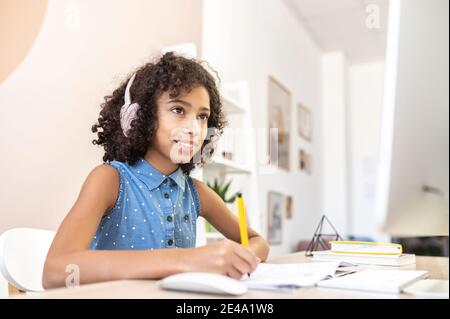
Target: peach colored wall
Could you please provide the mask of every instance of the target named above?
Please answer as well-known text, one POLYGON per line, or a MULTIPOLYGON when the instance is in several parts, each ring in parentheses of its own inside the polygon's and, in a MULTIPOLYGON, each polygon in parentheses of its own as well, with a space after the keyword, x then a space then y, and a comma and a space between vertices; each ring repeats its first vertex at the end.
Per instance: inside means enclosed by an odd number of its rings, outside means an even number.
POLYGON ((0 83, 21 63, 32 46, 40 30, 44 18, 44 14, 46 10, 48 1, 46 0, 36 0, 32 1, 24 0, 0 0, 0 40, 1 48, 0 71, 0 83))
MULTIPOLYGON (((201 53, 202 19, 202 0, 113 0, 82 1, 78 0, 49 0, 42 26, 31 48, 22 62, 0 85, 0 233, 10 228, 22 226, 56 229, 76 199, 80 188, 86 176, 93 167, 101 162, 102 150, 91 144, 94 134, 89 131, 96 119, 104 96, 110 93, 121 80, 135 68, 146 61, 163 47, 181 42, 194 42, 201 53)), ((0 53, 4 50, 5 42, 0 42, 0 53)), ((0 21, 6 13, 0 11, 0 21)))

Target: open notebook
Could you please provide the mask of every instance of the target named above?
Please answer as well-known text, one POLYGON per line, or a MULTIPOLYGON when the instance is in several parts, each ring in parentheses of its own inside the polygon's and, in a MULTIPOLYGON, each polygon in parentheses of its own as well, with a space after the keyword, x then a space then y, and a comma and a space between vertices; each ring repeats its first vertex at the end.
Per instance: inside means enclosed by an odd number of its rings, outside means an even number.
POLYGON ((319 281, 330 278, 335 278, 355 272, 357 268, 353 265, 347 263, 337 262, 313 262, 309 263, 281 264, 269 264, 263 263, 259 264, 256 270, 250 276, 243 279, 249 289, 260 289, 279 290, 315 286, 319 281))
POLYGON ((426 277, 427 275, 427 271, 392 270, 393 269, 373 270, 368 269, 344 277, 329 279, 331 280, 325 280, 318 283, 319 287, 356 290, 371 292, 390 293, 399 293, 403 291, 412 284, 426 277))

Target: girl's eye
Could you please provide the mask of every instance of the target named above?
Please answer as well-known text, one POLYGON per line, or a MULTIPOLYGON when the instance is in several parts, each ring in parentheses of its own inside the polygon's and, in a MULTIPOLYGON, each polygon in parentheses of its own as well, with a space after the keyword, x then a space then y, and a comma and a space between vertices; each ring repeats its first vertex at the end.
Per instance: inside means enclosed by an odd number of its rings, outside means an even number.
POLYGON ((180 107, 176 107, 172 109, 171 110, 171 111, 177 114, 182 114, 184 110, 180 107))
POLYGON ((207 114, 202 114, 198 116, 200 117, 199 118, 202 120, 208 120, 209 119, 209 115, 207 114))

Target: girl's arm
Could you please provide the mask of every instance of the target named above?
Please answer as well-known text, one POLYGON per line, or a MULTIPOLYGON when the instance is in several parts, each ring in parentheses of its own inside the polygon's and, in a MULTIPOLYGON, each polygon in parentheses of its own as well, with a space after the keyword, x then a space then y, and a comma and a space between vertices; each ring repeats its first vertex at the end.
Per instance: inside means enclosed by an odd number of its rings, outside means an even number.
POLYGON ((177 249, 142 250, 90 250, 89 247, 102 217, 112 209, 117 198, 119 186, 119 175, 116 169, 109 166, 103 165, 95 168, 87 178, 74 205, 58 229, 46 259, 42 281, 45 288, 61 287, 66 283, 66 278, 78 275, 73 269, 79 269, 79 280, 81 284, 85 283, 124 279, 158 279, 176 273, 188 271, 205 271, 223 274, 238 278, 247 272, 251 272, 256 268, 257 262, 254 256, 239 245, 230 241, 197 248, 177 249))
MULTIPOLYGON (((205 184, 193 178, 195 184, 196 184, 200 199, 201 205, 201 216, 208 220, 211 224, 227 238, 240 244, 240 231, 238 219, 228 208, 222 199, 209 187, 205 184)), ((266 260, 270 249, 267 241, 260 236, 257 232, 248 226, 249 248, 262 262, 266 260)))

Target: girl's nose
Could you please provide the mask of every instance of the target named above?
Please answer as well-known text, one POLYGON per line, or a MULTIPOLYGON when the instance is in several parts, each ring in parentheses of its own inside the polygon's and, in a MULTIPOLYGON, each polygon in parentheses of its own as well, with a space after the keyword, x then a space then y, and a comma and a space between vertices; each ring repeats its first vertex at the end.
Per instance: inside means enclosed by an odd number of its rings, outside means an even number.
POLYGON ((199 134, 200 135, 202 127, 201 126, 199 122, 195 119, 189 119, 191 120, 187 121, 185 128, 188 133, 191 134, 194 139, 198 138, 199 134))

